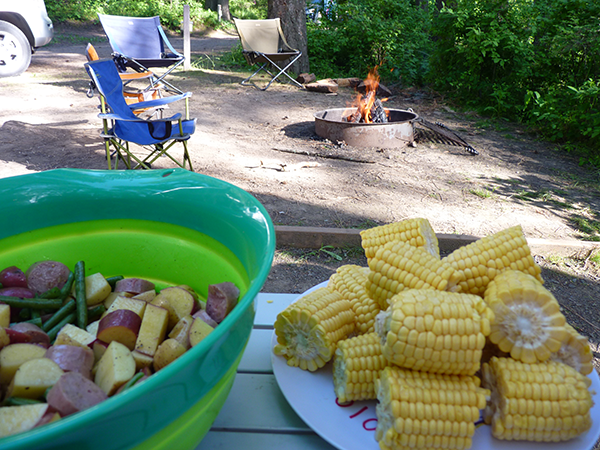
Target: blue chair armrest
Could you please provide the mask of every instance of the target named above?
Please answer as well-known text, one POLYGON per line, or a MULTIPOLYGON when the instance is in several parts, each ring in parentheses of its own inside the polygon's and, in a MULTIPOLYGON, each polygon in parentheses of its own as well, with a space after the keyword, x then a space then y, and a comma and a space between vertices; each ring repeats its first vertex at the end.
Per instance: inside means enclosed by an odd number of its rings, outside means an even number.
POLYGON ((168 122, 178 120, 182 117, 181 113, 177 113, 167 118, 156 119, 150 120, 131 118, 126 118, 118 114, 112 113, 101 113, 97 116, 102 119, 116 120, 130 122, 142 122, 146 123, 157 122, 168 122))
POLYGON ((133 103, 129 105, 130 109, 135 110, 139 109, 152 108, 158 107, 178 101, 186 98, 191 97, 192 93, 190 91, 185 93, 166 97, 137 103, 133 103))

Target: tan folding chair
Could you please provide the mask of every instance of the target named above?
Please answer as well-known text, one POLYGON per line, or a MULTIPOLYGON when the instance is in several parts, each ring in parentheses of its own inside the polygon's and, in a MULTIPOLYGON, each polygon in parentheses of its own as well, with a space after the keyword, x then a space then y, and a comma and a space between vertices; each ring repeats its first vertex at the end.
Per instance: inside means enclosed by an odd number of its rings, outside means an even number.
POLYGON ((303 89, 303 85, 291 77, 287 72, 293 63, 301 57, 302 52, 290 47, 287 43, 281 27, 280 18, 261 20, 248 20, 234 19, 243 49, 243 53, 249 65, 260 64, 259 68, 250 76, 241 82, 242 85, 253 85, 258 88, 255 84, 248 82, 261 71, 266 72, 271 78, 267 85, 259 89, 264 91, 277 79, 283 74, 296 85, 303 89), (267 67, 272 65, 277 73, 272 73, 267 67), (290 60, 283 68, 276 63, 283 65, 286 60, 290 60))

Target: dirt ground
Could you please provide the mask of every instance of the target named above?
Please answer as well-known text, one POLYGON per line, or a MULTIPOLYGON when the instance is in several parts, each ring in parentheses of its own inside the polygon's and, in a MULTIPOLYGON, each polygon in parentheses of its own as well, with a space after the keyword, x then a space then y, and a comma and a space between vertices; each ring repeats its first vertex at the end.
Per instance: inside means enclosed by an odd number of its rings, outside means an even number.
MULTIPOLYGON (((342 88, 334 95, 307 92, 287 84, 274 84, 265 92, 239 84, 245 75, 236 72, 194 69, 186 72, 178 69, 170 78, 173 84, 193 94, 190 103, 191 116, 197 118, 197 128, 189 143, 194 171, 228 181, 250 192, 262 202, 276 225, 362 228, 418 216, 428 218, 436 232, 484 236, 519 223, 528 238, 579 240, 583 235, 574 222, 596 221, 600 203, 598 175, 578 165, 577 159, 534 137, 515 124, 487 120, 472 113, 459 112, 441 98, 429 92, 394 88, 386 107, 412 110, 432 123, 438 121, 462 135, 480 154, 475 156, 458 147, 421 139, 417 146, 398 149, 354 148, 325 140, 314 134, 314 113, 324 109, 346 107, 356 95, 350 88, 342 88), (347 161, 348 155, 363 162, 347 161)), ((54 42, 35 53, 30 69, 20 77, 0 79, 0 178, 57 168, 106 169, 103 143, 99 137, 98 98, 86 96, 89 80, 84 68, 86 43, 91 40, 101 57, 108 57, 111 51, 100 27, 58 26, 54 42)), ((600 269, 588 256, 574 260, 543 254, 535 255, 549 287, 560 300, 567 318, 589 337, 595 352, 600 341, 600 269)), ((329 248, 305 250, 278 248, 273 269, 263 290, 271 292, 300 292, 328 278, 339 265, 350 263, 365 264, 364 256, 354 249, 339 249, 334 257, 329 248)), ((191 39, 192 58, 203 57, 206 61, 238 44, 237 36, 221 32, 191 39)), ((174 166, 164 157, 152 165, 157 168, 174 166)), ((172 37, 176 49, 183 50, 182 38, 172 37)), ((170 111, 181 112, 175 105, 170 111)))

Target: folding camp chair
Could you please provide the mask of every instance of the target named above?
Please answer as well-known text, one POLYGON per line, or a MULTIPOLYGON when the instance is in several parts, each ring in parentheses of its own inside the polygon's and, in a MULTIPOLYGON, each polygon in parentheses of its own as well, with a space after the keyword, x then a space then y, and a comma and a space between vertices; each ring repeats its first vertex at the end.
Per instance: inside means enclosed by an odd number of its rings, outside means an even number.
POLYGON ((118 16, 98 14, 99 18, 113 51, 113 57, 120 70, 124 72, 128 67, 138 72, 145 72, 152 68, 168 68, 161 76, 154 76, 153 80, 154 84, 163 83, 166 89, 179 94, 184 93, 164 79, 177 67, 184 62, 184 55, 180 54, 173 48, 160 24, 160 16, 148 17, 136 17, 118 16), (165 51, 165 45, 169 51, 165 51))
POLYGON ((287 43, 281 27, 280 18, 275 19, 257 20, 248 20, 234 19, 235 25, 237 29, 243 49, 243 53, 248 63, 252 65, 257 63, 261 65, 253 74, 241 82, 242 85, 253 84, 248 81, 262 71, 266 72, 271 78, 267 85, 260 89, 264 91, 278 78, 282 75, 286 76, 296 85, 303 88, 301 84, 290 76, 287 71, 295 61, 301 57, 302 53, 301 51, 291 48, 287 43), (273 66, 278 73, 274 74, 266 68, 270 65, 273 66), (284 67, 280 67, 276 62, 279 62, 282 66, 286 60, 290 60, 284 67))
MULTIPOLYGON (((154 74, 150 71, 143 72, 135 72, 119 73, 124 85, 124 96, 127 103, 130 104, 150 100, 154 100, 162 97, 163 84, 153 84, 154 74), (145 88, 144 89, 131 86, 130 83, 139 80, 150 81, 151 85, 151 89, 145 88)), ((88 43, 86 47, 86 56, 88 61, 95 61, 100 59, 96 50, 92 44, 88 43)), ((156 108, 144 108, 146 109, 134 110, 135 115, 146 113, 151 117, 156 113, 162 114, 162 109, 156 108)), ((88 97, 93 97, 93 82, 90 82, 90 88, 88 91, 88 97)))
POLYGON ((195 130, 196 119, 189 119, 186 114, 185 120, 180 113, 164 119, 145 120, 135 115, 133 109, 160 107, 184 99, 187 104, 191 92, 128 105, 125 100, 123 93, 123 84, 118 71, 112 59, 102 59, 90 62, 84 65, 95 87, 100 94, 101 112, 99 116, 103 122, 103 129, 101 136, 104 140, 107 158, 108 167, 111 171, 111 156, 116 156, 115 169, 118 169, 119 160, 123 160, 128 170, 137 168, 148 169, 161 155, 169 158, 180 167, 193 171, 192 165, 187 146, 187 141, 195 130), (137 157, 130 148, 130 142, 148 148, 148 154, 144 157, 137 157), (183 155, 182 162, 178 160, 169 152, 178 141, 183 144, 183 155), (111 145, 114 151, 111 155, 111 145))

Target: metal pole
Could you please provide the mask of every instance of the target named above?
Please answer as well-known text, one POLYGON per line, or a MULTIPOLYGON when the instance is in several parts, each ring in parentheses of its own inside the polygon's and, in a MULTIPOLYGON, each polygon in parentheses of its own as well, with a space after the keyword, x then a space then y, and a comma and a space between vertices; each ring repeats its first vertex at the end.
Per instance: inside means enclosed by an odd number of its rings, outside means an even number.
POLYGON ((190 58, 191 56, 190 33, 190 8, 188 4, 185 4, 183 11, 184 16, 183 21, 184 47, 184 70, 188 72, 191 68, 191 62, 190 58))

